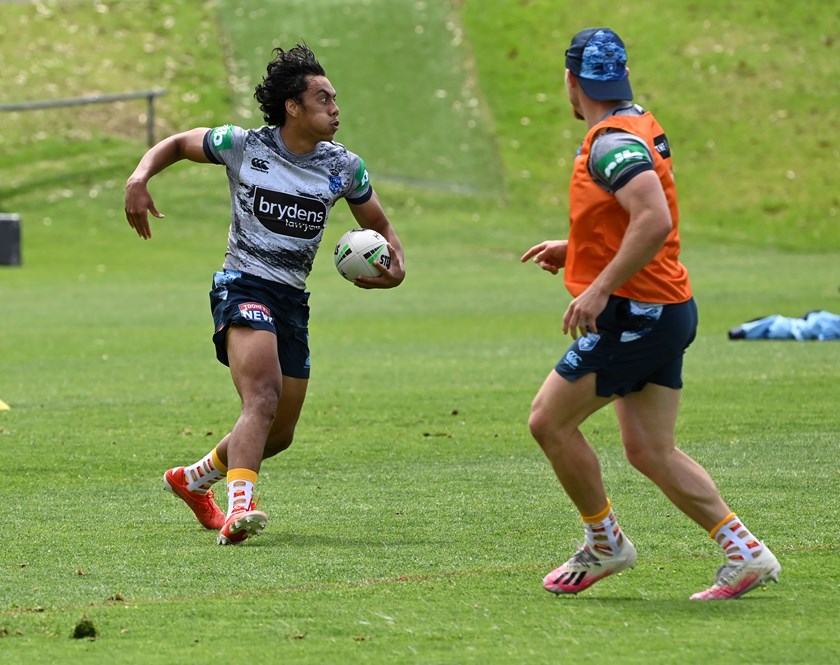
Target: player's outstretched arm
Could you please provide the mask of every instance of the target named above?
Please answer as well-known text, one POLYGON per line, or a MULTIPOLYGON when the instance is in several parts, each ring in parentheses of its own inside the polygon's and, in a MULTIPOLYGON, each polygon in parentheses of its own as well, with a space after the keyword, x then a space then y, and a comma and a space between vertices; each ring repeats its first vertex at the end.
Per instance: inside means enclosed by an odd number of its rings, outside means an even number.
POLYGON ((349 204, 352 213, 360 227, 372 229, 382 235, 388 242, 388 246, 391 256, 390 266, 386 268, 379 263, 375 264, 381 274, 377 277, 358 276, 354 282, 356 286, 367 289, 382 288, 392 288, 398 286, 405 279, 404 254, 400 240, 389 221, 385 212, 375 192, 366 203, 358 205, 349 204))
POLYGON ((149 149, 142 158, 126 183, 125 206, 125 213, 129 224, 141 238, 147 239, 151 238, 151 229, 148 217, 148 212, 157 218, 164 218, 163 214, 158 211, 148 189, 148 182, 150 178, 174 163, 183 159, 205 163, 210 162, 203 151, 203 138, 208 130, 204 128, 196 128, 191 130, 170 136, 149 149))

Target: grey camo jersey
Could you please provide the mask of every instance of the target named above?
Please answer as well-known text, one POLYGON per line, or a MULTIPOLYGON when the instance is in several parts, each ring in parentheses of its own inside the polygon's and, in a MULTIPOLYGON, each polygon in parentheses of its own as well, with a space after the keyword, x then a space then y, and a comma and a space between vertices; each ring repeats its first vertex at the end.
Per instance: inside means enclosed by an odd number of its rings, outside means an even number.
POLYGON ((245 129, 232 125, 223 125, 208 131, 204 138, 204 152, 210 161, 226 166, 231 198, 231 219, 224 268, 243 272, 299 289, 304 290, 332 207, 341 198, 360 205, 371 198, 372 190, 363 159, 336 142, 320 142, 310 154, 298 155, 290 152, 283 143, 277 127, 264 126, 257 129, 245 129))

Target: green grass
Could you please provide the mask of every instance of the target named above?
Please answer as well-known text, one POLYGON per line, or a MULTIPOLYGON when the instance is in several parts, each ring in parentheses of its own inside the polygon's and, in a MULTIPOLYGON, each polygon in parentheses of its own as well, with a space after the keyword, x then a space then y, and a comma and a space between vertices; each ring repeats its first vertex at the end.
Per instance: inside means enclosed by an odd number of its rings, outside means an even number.
MULTIPOLYGON (((608 24, 623 36, 629 49, 629 65, 636 100, 654 113, 669 134, 680 197, 683 229, 693 237, 704 236, 722 244, 772 245, 793 249, 823 248, 834 252, 840 248, 837 219, 840 200, 832 180, 839 147, 837 137, 818 128, 837 124, 838 86, 825 86, 836 58, 840 16, 836 4, 826 1, 792 4, 780 0, 735 3, 719 0, 697 4, 645 1, 607 9, 596 3, 559 3, 548 0, 512 4, 503 0, 466 0, 465 5, 467 32, 476 53, 482 88, 491 101, 510 189, 518 204, 538 203, 544 209, 556 208, 558 218, 566 218, 566 187, 571 162, 582 136, 582 124, 563 121, 570 116, 564 87, 564 53, 571 33, 589 26, 608 24)), ((555 229, 555 219, 547 218, 542 227, 555 229)))
POLYGON ((256 8, 246 0, 235 0, 220 4, 220 23, 230 39, 232 67, 240 84, 237 111, 245 122, 260 122, 259 113, 254 118, 253 87, 262 78, 272 47, 292 45, 304 39, 317 53, 337 89, 339 105, 346 120, 337 138, 365 157, 375 177, 424 184, 432 188, 480 193, 494 197, 504 190, 500 163, 492 134, 482 110, 459 15, 451 1, 419 2, 412 0, 356 0, 352 1, 270 0, 256 8), (401 52, 411 56, 394 57, 401 52))
MULTIPOLYGON (((0 444, 5 473, 0 488, 0 660, 5 663, 166 663, 217 659, 304 663, 544 663, 588 659, 627 663, 833 663, 840 654, 833 617, 838 613, 837 348, 831 343, 728 342, 726 329, 756 316, 838 309, 838 230, 827 215, 812 217, 820 235, 798 228, 789 208, 772 218, 751 196, 771 184, 779 163, 754 157, 765 140, 787 145, 800 136, 804 151, 788 151, 796 172, 819 174, 788 195, 804 211, 827 209, 836 195, 826 180, 833 148, 810 149, 832 135, 782 124, 771 134, 710 117, 709 108, 736 109, 735 82, 720 87, 679 74, 690 47, 759 20, 782 80, 802 55, 800 33, 836 35, 836 8, 812 25, 819 3, 801 6, 707 3, 702 11, 654 1, 604 17, 542 1, 511 3, 466 1, 461 19, 454 3, 392 5, 381 2, 295 4, 285 17, 237 18, 238 3, 106 3, 107 13, 88 3, 2 4, 2 101, 48 97, 101 57, 125 64, 84 79, 105 93, 166 84, 160 131, 227 121, 241 112, 250 94, 237 77, 257 76, 270 41, 304 36, 324 59, 342 100, 342 140, 368 158, 376 186, 407 248, 409 278, 394 292, 356 291, 336 274, 326 250, 311 275, 313 379, 294 447, 264 465, 258 489, 271 520, 264 535, 238 548, 220 548, 158 484, 163 469, 201 456, 231 427, 239 408, 226 369, 213 360, 207 290, 222 257, 228 212, 224 175, 212 167, 180 164, 153 182, 152 193, 167 219, 155 222, 152 241, 137 240, 122 216, 122 184, 143 150, 143 123, 107 125, 103 107, 66 116, 16 114, 0 131, 7 157, 0 164, 0 207, 23 214, 23 267, 0 267, 0 397, 13 407, 0 413, 0 444), (565 346, 558 328, 568 297, 559 279, 517 262, 521 251, 544 237, 563 233, 568 162, 584 127, 569 118, 555 61, 573 29, 602 21, 629 35, 634 81, 692 159, 677 161, 684 198, 685 252, 701 312, 700 335, 686 357, 686 385, 678 432, 682 446, 711 470, 725 498, 778 555, 784 567, 781 584, 729 604, 693 604, 686 597, 709 583, 721 559, 717 546, 625 462, 611 412, 597 414, 584 428, 599 450, 610 494, 641 555, 637 568, 573 598, 554 598, 540 589, 541 576, 569 554, 581 532, 575 515, 526 429, 529 400, 565 346), (370 78, 411 70, 425 86, 424 62, 454 97, 471 71, 478 71, 479 132, 444 177, 464 187, 486 188, 502 163, 507 183, 498 196, 465 196, 418 186, 437 152, 451 154, 463 116, 430 115, 427 95, 395 105, 370 78), (395 133, 381 143, 360 116, 382 131, 442 139, 414 146, 408 161, 395 133), (664 16, 674 33, 660 50, 641 39, 664 16), (424 11, 435 48, 409 37, 424 11), (85 616, 99 631, 95 641, 69 637, 85 616), (442 38, 450 18, 467 36, 457 47, 442 38), (380 38, 389 25, 406 40, 397 54, 380 38), (126 36, 129 29, 156 37, 153 53, 126 36), (480 173, 465 173, 493 151, 492 128, 499 150, 480 173), (91 26, 123 38, 87 41, 91 26), (725 219, 739 219, 733 238, 715 226, 725 219), (63 64, 46 55, 71 51, 74 57, 63 64), (188 102, 192 89, 206 90, 199 103, 188 102), (28 123, 51 123, 43 137, 28 123), (777 221, 798 229, 779 237, 777 221), (713 133, 717 151, 699 149, 713 133), (14 83, 25 68, 28 88, 14 83)), ((796 118, 814 102, 809 96, 773 97, 762 82, 751 105, 766 114, 784 103, 796 118)), ((831 61, 826 56, 796 78, 799 91, 815 90, 831 61)), ((353 221, 343 205, 335 210, 324 243, 327 249, 353 221)), ((831 103, 811 126, 834 126, 831 103)), ((709 45, 708 64, 735 65, 709 45)), ((742 48, 759 39, 753 29, 742 48)))

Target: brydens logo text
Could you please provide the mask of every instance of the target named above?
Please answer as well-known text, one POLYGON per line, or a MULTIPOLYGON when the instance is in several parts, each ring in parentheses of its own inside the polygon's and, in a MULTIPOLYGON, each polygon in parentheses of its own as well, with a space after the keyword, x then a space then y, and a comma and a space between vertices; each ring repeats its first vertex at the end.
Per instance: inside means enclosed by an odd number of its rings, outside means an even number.
POLYGON ((254 197, 254 214, 264 227, 275 233, 283 235, 306 239, 315 239, 324 227, 327 214, 327 206, 319 200, 264 189, 257 186, 254 197))

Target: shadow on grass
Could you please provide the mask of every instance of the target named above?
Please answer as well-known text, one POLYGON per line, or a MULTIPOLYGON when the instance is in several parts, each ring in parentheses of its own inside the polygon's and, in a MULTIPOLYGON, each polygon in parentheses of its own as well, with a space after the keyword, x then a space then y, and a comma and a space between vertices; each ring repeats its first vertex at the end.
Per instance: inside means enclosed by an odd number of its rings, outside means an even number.
POLYGON ((362 549, 389 549, 411 547, 445 546, 445 541, 438 541, 395 539, 387 540, 379 539, 347 537, 321 534, 295 534, 286 532, 263 534, 257 539, 247 542, 250 544, 273 547, 310 548, 328 547, 345 549, 350 548, 355 550, 362 549))
POLYGON ((654 598, 644 595, 633 596, 625 595, 606 598, 587 596, 577 596, 571 595, 555 597, 555 602, 562 603, 585 603, 588 609, 595 610, 601 609, 608 610, 624 605, 629 606, 642 606, 646 609, 665 614, 671 619, 679 617, 695 617, 701 614, 713 616, 722 611, 726 612, 737 611, 747 605, 754 603, 760 603, 762 607, 766 607, 766 602, 778 602, 784 597, 778 594, 765 595, 761 590, 756 590, 740 598, 728 601, 693 601, 688 599, 688 594, 683 598, 654 598))

